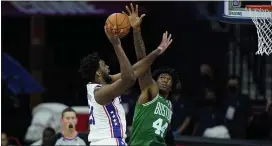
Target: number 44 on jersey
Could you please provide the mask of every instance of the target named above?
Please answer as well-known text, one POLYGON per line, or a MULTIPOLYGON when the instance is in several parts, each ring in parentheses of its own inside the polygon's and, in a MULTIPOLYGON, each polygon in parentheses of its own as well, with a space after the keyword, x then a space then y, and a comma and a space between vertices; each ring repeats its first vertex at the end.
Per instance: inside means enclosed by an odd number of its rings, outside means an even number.
POLYGON ((157 129, 155 131, 156 134, 161 136, 162 138, 164 135, 164 133, 168 126, 168 125, 167 121, 163 126, 163 120, 161 118, 157 119, 157 120, 153 122, 153 128, 157 129))

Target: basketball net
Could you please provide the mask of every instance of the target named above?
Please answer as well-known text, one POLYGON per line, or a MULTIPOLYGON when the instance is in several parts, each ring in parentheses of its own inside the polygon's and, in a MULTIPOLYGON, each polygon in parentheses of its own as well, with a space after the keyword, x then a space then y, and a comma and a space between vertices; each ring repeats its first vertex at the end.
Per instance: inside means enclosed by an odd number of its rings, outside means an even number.
POLYGON ((265 5, 261 6, 255 5, 249 5, 251 6, 246 6, 249 12, 253 22, 255 25, 257 30, 258 40, 258 51, 254 54, 263 56, 264 54, 269 55, 272 53, 272 10, 272 6, 270 5, 265 5))

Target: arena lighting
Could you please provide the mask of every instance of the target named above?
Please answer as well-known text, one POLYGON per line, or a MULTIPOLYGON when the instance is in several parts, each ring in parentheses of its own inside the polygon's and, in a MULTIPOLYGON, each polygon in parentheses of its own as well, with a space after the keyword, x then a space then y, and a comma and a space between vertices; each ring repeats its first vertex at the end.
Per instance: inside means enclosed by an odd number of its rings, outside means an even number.
POLYGON ((8 14, 7 15, 13 14, 14 15, 26 14, 29 15, 37 14, 48 15, 64 15, 69 14, 73 15, 80 14, 102 14, 106 13, 106 9, 101 8, 97 8, 96 5, 90 2, 84 1, 52 1, 48 2, 36 1, 13 1, 11 2, 7 2, 3 5, 2 5, 8 14))

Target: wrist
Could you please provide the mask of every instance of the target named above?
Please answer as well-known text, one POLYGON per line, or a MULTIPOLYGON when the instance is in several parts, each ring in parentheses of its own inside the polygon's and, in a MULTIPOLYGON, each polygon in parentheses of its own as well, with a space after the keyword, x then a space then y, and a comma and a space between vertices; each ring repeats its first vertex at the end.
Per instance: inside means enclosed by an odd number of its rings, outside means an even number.
POLYGON ((121 44, 117 43, 112 43, 112 44, 114 48, 118 48, 121 47, 121 44))
POLYGON ((162 54, 162 50, 161 49, 163 48, 159 48, 159 47, 153 51, 153 55, 154 53, 157 57, 158 56, 162 54))
POLYGON ((137 28, 133 28, 133 32, 140 32, 141 30, 141 28, 139 27, 135 27, 137 28))

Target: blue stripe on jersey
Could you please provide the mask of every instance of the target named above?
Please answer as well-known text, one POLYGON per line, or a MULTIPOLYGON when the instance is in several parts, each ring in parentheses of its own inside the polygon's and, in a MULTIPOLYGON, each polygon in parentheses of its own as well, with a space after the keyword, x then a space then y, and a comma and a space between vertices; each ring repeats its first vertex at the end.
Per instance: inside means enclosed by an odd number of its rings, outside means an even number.
POLYGON ((122 138, 117 138, 118 144, 118 146, 126 146, 126 144, 123 140, 122 138))
POLYGON ((118 116, 114 107, 113 104, 109 104, 105 106, 107 111, 109 115, 113 130, 113 137, 116 138, 121 138, 122 136, 121 125, 119 124, 121 124, 118 118, 118 116))

